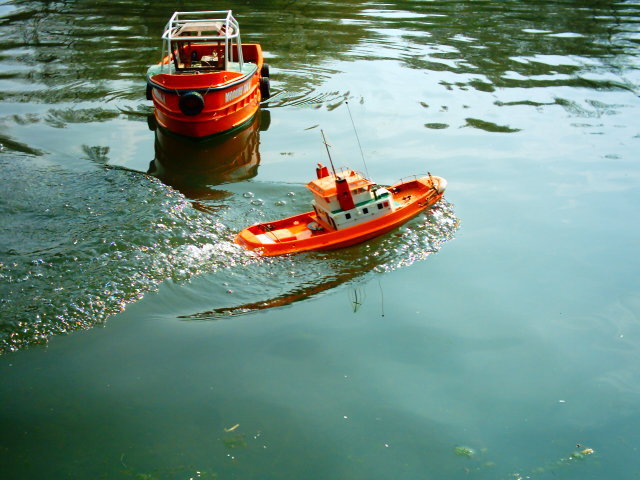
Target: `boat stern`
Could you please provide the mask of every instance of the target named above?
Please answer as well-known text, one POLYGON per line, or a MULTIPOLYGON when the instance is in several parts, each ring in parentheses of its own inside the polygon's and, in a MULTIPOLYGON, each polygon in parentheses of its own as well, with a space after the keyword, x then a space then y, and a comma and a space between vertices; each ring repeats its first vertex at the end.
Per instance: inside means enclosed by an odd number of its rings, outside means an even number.
POLYGON ((234 240, 235 243, 249 250, 253 250, 262 244, 261 243, 258 238, 255 234, 251 232, 250 227, 248 227, 239 232, 236 236, 234 240))

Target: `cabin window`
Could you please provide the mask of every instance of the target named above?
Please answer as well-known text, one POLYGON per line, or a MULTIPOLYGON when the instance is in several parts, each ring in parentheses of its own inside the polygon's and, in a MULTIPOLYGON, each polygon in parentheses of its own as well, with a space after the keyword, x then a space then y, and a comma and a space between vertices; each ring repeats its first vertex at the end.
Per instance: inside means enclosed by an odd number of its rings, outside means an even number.
POLYGON ((384 207, 388 207, 389 206, 389 202, 387 201, 386 201, 383 203, 384 207))
POLYGON ((351 219, 351 215, 350 213, 346 213, 345 216, 345 217, 347 220, 351 219))
POLYGON ((378 203, 377 205, 378 209, 382 209, 383 208, 383 204, 382 203, 378 203))
POLYGON ((368 214, 369 212, 368 208, 363 208, 362 213, 364 214, 368 214))

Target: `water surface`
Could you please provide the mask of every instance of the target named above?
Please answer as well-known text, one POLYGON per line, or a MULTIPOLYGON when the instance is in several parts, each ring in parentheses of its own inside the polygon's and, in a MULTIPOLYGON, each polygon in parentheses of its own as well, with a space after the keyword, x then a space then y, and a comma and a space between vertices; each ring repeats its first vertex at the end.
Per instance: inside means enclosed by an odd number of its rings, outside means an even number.
POLYGON ((273 95, 247 130, 198 146, 149 129, 150 103, 144 99, 144 71, 160 58, 160 33, 174 9, 211 9, 204 2, 5 2, 0 4, 0 418, 0 463, 6 478, 239 478, 324 478, 634 479, 638 471, 640 303, 637 269, 639 181, 639 84, 640 3, 632 1, 572 2, 565 1, 295 2, 285 1, 229 4, 243 28, 243 40, 260 42, 271 65, 273 95), (450 181, 445 202, 395 232, 352 249, 262 260, 233 245, 233 234, 249 223, 290 215, 308 207, 305 185, 324 156, 319 129, 327 132, 337 164, 364 169, 346 103, 357 126, 369 174, 382 185, 427 170, 450 181))

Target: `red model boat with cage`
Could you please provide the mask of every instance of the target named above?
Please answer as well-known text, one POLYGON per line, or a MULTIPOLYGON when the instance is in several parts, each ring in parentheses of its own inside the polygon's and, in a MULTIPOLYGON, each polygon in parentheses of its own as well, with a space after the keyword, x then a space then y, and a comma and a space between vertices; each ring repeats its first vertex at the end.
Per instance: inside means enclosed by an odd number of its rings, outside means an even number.
POLYGON ((180 135, 198 138, 211 136, 248 125, 256 113, 261 102, 270 96, 269 67, 264 61, 260 44, 241 42, 239 25, 230 11, 204 11, 200 12, 175 12, 167 24, 162 37, 163 41, 162 61, 147 70, 147 98, 154 102, 154 112, 158 125, 180 135))

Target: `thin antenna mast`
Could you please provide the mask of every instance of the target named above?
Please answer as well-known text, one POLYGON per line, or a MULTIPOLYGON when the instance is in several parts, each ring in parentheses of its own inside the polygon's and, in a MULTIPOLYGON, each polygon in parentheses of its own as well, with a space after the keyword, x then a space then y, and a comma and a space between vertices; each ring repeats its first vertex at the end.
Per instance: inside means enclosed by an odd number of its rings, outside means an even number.
POLYGON ((363 153, 363 152, 359 138, 356 127, 351 114, 349 106, 348 101, 345 101, 351 121, 356 137, 359 148, 367 177, 369 177, 369 175, 365 159, 363 153))
POLYGON ((321 133, 323 138, 323 142, 325 145, 329 159, 332 169, 335 178, 336 177, 337 178, 336 172, 332 160, 329 149, 329 145, 326 140, 323 130, 321 128, 321 133))

